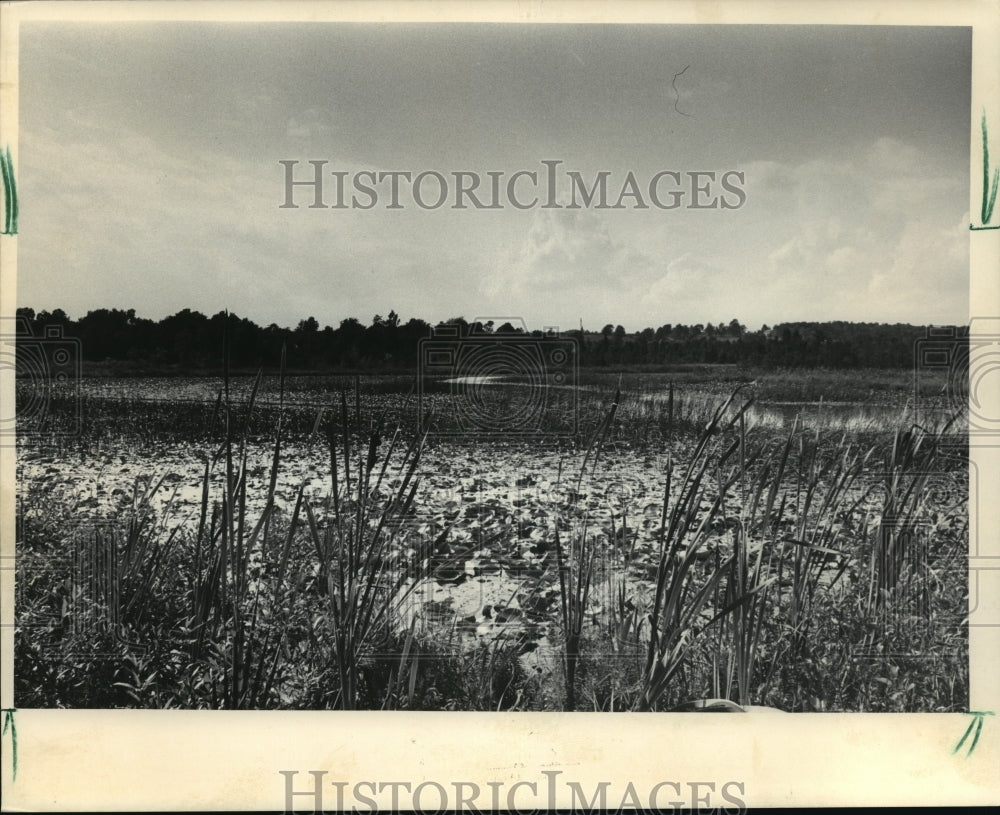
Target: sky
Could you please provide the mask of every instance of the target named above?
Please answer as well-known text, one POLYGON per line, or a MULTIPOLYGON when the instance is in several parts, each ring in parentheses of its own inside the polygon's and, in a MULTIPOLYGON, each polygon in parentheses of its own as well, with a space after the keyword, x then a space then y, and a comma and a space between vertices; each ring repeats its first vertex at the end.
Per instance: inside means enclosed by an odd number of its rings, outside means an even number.
POLYGON ((788 321, 967 323, 971 38, 968 28, 434 24, 26 23, 20 29, 20 73, 18 306, 64 310, 75 319, 96 308, 129 308, 155 320, 189 307, 210 315, 225 309, 264 325, 293 326, 310 315, 324 325, 388 314, 426 319, 521 317, 530 328, 623 325, 630 331, 667 324, 740 321, 752 328, 788 321), (733 208, 694 209, 690 192, 677 209, 624 209, 569 208, 565 181, 554 208, 422 208, 405 194, 400 209, 389 209, 386 184, 375 207, 332 209, 334 172, 400 172, 475 173, 488 184, 487 172, 545 171, 542 161, 560 161, 559 172, 577 171, 588 185, 603 170, 613 201, 630 171, 642 189, 660 171, 742 173, 745 201, 733 208), (297 181, 311 176, 310 161, 325 161, 324 208, 310 207, 312 192, 295 189, 296 208, 285 207, 284 161, 293 161, 297 181))

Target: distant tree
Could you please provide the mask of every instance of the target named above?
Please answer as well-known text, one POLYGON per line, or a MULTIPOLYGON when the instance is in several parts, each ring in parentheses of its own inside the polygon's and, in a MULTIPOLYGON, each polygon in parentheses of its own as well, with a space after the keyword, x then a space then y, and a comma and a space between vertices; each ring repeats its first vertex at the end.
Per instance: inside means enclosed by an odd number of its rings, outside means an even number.
MULTIPOLYGON (((276 365, 283 345, 287 346, 290 369, 341 366, 417 366, 417 344, 432 333, 430 323, 413 317, 401 326, 398 314, 392 309, 386 319, 377 314, 368 328, 349 316, 335 329, 325 325, 321 333, 315 316, 298 321, 294 330, 271 323, 264 329, 248 319, 221 310, 211 317, 187 308, 156 322, 138 316, 134 309, 94 309, 75 322, 61 309, 38 311, 22 305, 16 315, 38 337, 47 326, 61 326, 67 336, 79 338, 84 359, 109 359, 161 365, 198 367, 221 365, 224 339, 231 365, 245 368, 276 365)), ((757 366, 906 367, 912 364, 914 342, 926 334, 924 327, 898 324, 831 322, 784 323, 750 332, 735 318, 728 323, 688 326, 667 324, 638 331, 628 343, 624 327, 607 324, 599 334, 571 331, 566 336, 580 339, 580 362, 584 365, 626 365, 642 363, 737 363, 757 366), (710 337, 735 339, 739 342, 705 342, 710 337)), ((522 334, 525 329, 508 321, 497 329, 490 320, 470 327, 477 333, 522 334)), ((470 326, 462 317, 447 320, 467 337, 470 326)), ((544 330, 533 330, 531 336, 544 337, 544 330)))
MULTIPOLYGON (((71 322, 65 312, 58 308, 50 312, 43 310, 39 312, 35 315, 35 324, 39 329, 43 328, 47 325, 57 325, 66 326, 71 322)), ((104 309, 100 311, 108 311, 104 309)))
POLYGON ((416 318, 410 318, 403 327, 403 331, 410 335, 417 337, 424 337, 429 335, 431 330, 431 325, 422 319, 416 318))
POLYGON ((469 328, 469 322, 463 317, 460 316, 456 317, 452 317, 438 325, 448 325, 457 327, 460 336, 467 336, 469 328))

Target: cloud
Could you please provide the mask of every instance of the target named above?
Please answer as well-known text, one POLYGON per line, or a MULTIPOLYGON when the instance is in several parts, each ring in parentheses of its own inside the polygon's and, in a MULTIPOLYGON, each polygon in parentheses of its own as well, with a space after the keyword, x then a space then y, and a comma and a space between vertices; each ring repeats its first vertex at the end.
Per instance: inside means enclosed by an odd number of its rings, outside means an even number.
POLYGON ((739 168, 746 171, 747 206, 733 212, 611 213, 588 210, 534 210, 520 234, 496 257, 495 272, 484 279, 479 289, 492 299, 516 304, 522 311, 565 306, 585 316, 586 322, 621 322, 635 328, 670 322, 720 321, 735 316, 748 324, 796 319, 943 322, 963 321, 968 310, 968 259, 967 216, 959 217, 955 202, 964 203, 965 182, 939 169, 912 144, 881 137, 846 159, 818 158, 802 162, 758 161, 739 168))
POLYGON ((319 149, 321 155, 328 155, 336 132, 330 111, 315 107, 310 107, 289 118, 285 133, 288 144, 293 148, 303 150, 319 149))
POLYGON ((671 320, 684 321, 694 323, 705 319, 719 321, 731 307, 730 298, 737 287, 734 283, 736 274, 734 270, 704 259, 688 252, 668 262, 661 276, 640 291, 636 291, 636 307, 647 323, 654 327, 671 320), (678 315, 691 315, 682 320, 678 315))
MULTIPOLYGON (((816 160, 796 165, 764 164, 748 169, 748 187, 767 196, 782 194, 790 204, 766 251, 764 296, 798 304, 802 319, 858 319, 918 321, 947 321, 965 318, 968 308, 968 251, 967 214, 960 221, 954 205, 967 192, 966 181, 941 172, 915 146, 884 136, 849 161, 816 160)), ((771 201, 756 203, 771 209, 771 201)))
MULTIPOLYGON (((62 307, 75 316, 97 307, 134 307, 155 318, 188 306, 212 313, 224 307, 259 321, 290 324, 312 313, 323 323, 389 311, 435 319, 459 314, 523 314, 530 324, 621 323, 631 329, 671 322, 727 321, 734 316, 748 324, 786 319, 853 319, 952 322, 968 312, 968 216, 959 219, 955 201, 968 202, 967 182, 939 170, 914 146, 885 137, 848 159, 818 158, 806 162, 760 161, 744 165, 748 203, 738 211, 605 211, 537 208, 527 212, 480 213, 408 210, 390 213, 281 208, 281 155, 192 153, 153 130, 138 130, 84 108, 26 124, 21 133, 23 235, 20 239, 19 302, 38 308, 62 307)), ((333 117, 317 109, 307 107, 287 118, 286 144, 299 143, 303 160, 311 149, 347 168, 372 165, 337 155, 333 117)))
POLYGON ((531 292, 546 294, 580 289, 617 291, 630 286, 647 275, 652 266, 652 259, 647 253, 613 235, 605 218, 593 211, 585 209, 539 209, 533 211, 529 227, 520 241, 500 255, 497 273, 485 282, 485 292, 493 296, 505 289, 519 295, 531 292))
POLYGON ((249 160, 207 154, 187 155, 143 133, 76 114, 74 126, 58 129, 59 122, 21 130, 21 195, 25 224, 20 241, 19 302, 37 307, 60 306, 76 317, 95 307, 137 306, 144 315, 160 316, 185 307, 213 311, 228 307, 243 315, 257 315, 267 323, 276 318, 274 306, 288 301, 293 279, 317 265, 313 247, 321 242, 349 244, 347 224, 319 211, 279 211, 281 168, 258 155, 249 160))
POLYGON ((889 300, 896 302, 912 313, 925 314, 928 321, 940 321, 936 314, 968 310, 968 280, 954 281, 948 271, 952 268, 968 264, 968 213, 955 223, 931 226, 913 221, 905 226, 892 249, 889 263, 875 270, 868 284, 868 292, 874 301, 889 300))

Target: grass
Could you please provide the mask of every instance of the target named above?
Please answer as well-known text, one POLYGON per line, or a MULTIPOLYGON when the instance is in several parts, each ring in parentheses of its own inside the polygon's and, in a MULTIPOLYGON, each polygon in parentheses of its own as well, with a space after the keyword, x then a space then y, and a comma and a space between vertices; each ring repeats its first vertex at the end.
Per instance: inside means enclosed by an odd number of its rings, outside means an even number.
POLYGON ((638 705, 639 710, 654 710, 675 675, 684 665, 688 651, 705 629, 729 611, 728 606, 706 622, 700 617, 729 568, 729 562, 719 563, 699 585, 694 576, 700 550, 708 538, 712 522, 719 510, 728 485, 721 486, 714 500, 704 499, 703 486, 712 460, 708 452, 714 436, 721 431, 723 418, 736 392, 718 408, 703 432, 681 478, 679 494, 671 506, 672 462, 668 461, 659 539, 659 561, 655 578, 655 593, 650 616, 650 633, 642 695, 638 705), (708 504, 707 512, 698 514, 704 503, 708 504))
MULTIPOLYGON (((78 523, 86 503, 42 478, 20 482, 16 691, 18 706, 470 710, 689 710, 712 698, 798 710, 961 710, 967 705, 966 583, 962 565, 968 534, 966 469, 953 447, 957 426, 876 428, 865 431, 800 418, 780 427, 759 421, 761 387, 748 384, 718 399, 656 384, 635 390, 595 388, 580 409, 591 437, 556 443, 560 464, 578 464, 578 474, 556 500, 536 496, 518 500, 531 522, 538 558, 517 574, 511 554, 493 569, 513 580, 521 605, 504 611, 548 634, 556 667, 546 670, 549 653, 525 628, 499 626, 495 636, 472 638, 444 614, 432 621, 423 588, 471 580, 494 547, 515 548, 522 533, 508 517, 514 506, 464 493, 432 524, 424 482, 451 479, 442 466, 396 396, 342 388, 323 404, 297 402, 282 376, 233 381, 225 373, 214 399, 199 406, 145 403, 162 424, 174 408, 184 420, 167 430, 195 438, 204 458, 196 511, 186 519, 169 477, 151 467, 140 473, 131 494, 93 523, 78 523), (653 502, 625 491, 607 505, 593 501, 617 467, 646 459, 653 502), (286 472, 307 445, 324 446, 326 489, 317 495, 302 483, 283 493, 286 472), (92 573, 112 578, 108 594, 92 573), (384 420, 365 419, 387 405, 384 420), (267 463, 254 457, 266 442, 267 463)), ((106 456, 127 446, 135 459, 158 442, 145 425, 152 414, 126 415, 117 401, 93 399, 81 439, 31 440, 36 455, 106 456)), ((461 438, 439 448, 482 472, 513 446, 502 439, 478 446, 461 438)), ((549 448, 527 441, 531 456, 549 448)))
MULTIPOLYGON (((568 709, 575 709, 574 666, 587 662, 589 673, 602 676, 587 692, 596 709, 689 709, 693 703, 678 704, 684 695, 723 697, 744 705, 772 701, 779 692, 787 709, 909 709, 921 699, 914 678, 901 680, 899 657, 919 674, 919 665, 946 664, 956 673, 946 685, 950 705, 964 679, 959 604, 950 605, 949 622, 934 620, 930 608, 942 606, 940 595, 931 601, 928 579, 934 577, 941 592, 962 589, 928 570, 927 561, 902 550, 913 546, 914 532, 933 512, 925 502, 936 450, 948 437, 948 426, 931 432, 915 427, 897 433, 887 454, 885 491, 875 516, 858 514, 869 493, 862 485, 877 448, 858 449, 844 436, 832 443, 793 425, 783 445, 750 444, 746 419, 752 400, 727 415, 736 393, 712 415, 681 472, 679 487, 672 487, 674 468, 668 463, 662 510, 654 598, 647 608, 646 663, 641 680, 624 690, 612 677, 629 673, 619 643, 640 642, 639 614, 619 581, 607 609, 602 644, 598 625, 588 638, 581 629, 594 564, 585 533, 576 533, 573 551, 580 566, 561 584, 568 709), (856 580, 845 593, 835 594, 849 568, 864 570, 868 586, 879 584, 879 594, 864 596, 864 580, 856 580), (833 640, 822 627, 848 615, 855 629, 833 640), (698 687, 691 669, 701 656, 711 684, 698 687), (898 619, 908 601, 912 606, 916 584, 919 612, 901 626, 898 619), (873 698, 872 689, 889 683, 902 686, 886 699, 873 698), (714 537, 717 546, 706 562, 703 549, 714 537), (896 617, 895 627, 885 626, 887 606, 896 617), (816 687, 818 677, 831 668, 838 669, 825 677, 826 687, 816 687), (716 487, 710 494, 705 482, 714 469, 716 487), (733 492, 737 513, 726 512, 729 494, 733 492), (898 584, 906 572, 906 596, 898 584)), ((957 546, 948 554, 954 567, 963 550, 957 546)))
MULTIPOLYGON (((565 708, 569 711, 576 710, 576 670, 580 658, 583 624, 588 608, 597 554, 595 543, 588 527, 588 514, 585 510, 565 544, 557 526, 555 533, 555 546, 559 584, 560 615, 565 683, 565 708)), ((588 463, 592 460, 592 466, 596 467, 609 431, 613 424, 620 400, 620 392, 616 392, 614 399, 607 415, 596 431, 584 455, 574 494, 580 494, 588 463)))
MULTIPOLYGON (((339 443, 343 461, 343 484, 338 477, 338 439, 331 426, 328 431, 332 488, 322 516, 318 516, 306 502, 310 536, 320 564, 320 587, 328 600, 327 622, 330 630, 331 656, 339 682, 336 707, 354 709, 360 685, 360 670, 364 659, 391 638, 392 628, 413 588, 430 573, 429 550, 422 544, 407 562, 393 544, 397 541, 413 505, 419 482, 417 472, 425 436, 415 437, 405 449, 393 487, 387 499, 380 492, 386 478, 389 461, 401 437, 397 428, 379 467, 382 427, 376 427, 368 433, 367 449, 352 454, 346 398, 342 402, 342 434, 339 443)), ((412 629, 400 654, 401 667, 409 661, 413 640, 412 629)), ((360 422, 360 410, 355 412, 355 425, 360 422)))

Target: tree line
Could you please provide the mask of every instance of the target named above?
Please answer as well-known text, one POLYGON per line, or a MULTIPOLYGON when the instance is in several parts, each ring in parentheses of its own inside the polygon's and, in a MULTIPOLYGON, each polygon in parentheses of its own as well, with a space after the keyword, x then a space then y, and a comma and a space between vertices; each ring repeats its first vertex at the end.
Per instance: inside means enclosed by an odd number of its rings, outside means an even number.
MULTIPOLYGON (((415 317, 403 322, 395 311, 373 317, 367 326, 354 317, 341 320, 338 327, 323 326, 311 315, 293 327, 263 326, 225 311, 209 316, 187 308, 157 321, 138 316, 134 309, 96 309, 73 321, 61 308, 50 312, 18 308, 19 330, 43 338, 47 330, 58 326, 63 337, 78 339, 83 361, 111 363, 120 370, 189 371, 220 368, 225 346, 232 368, 276 367, 284 347, 289 370, 405 370, 417 368, 419 342, 446 327, 457 341, 476 337, 546 338, 543 331, 529 331, 520 325, 470 322, 459 316, 434 324, 415 317)), ((560 336, 578 341, 580 366, 649 366, 690 363, 732 363, 764 367, 902 368, 912 366, 917 341, 928 335, 924 325, 836 322, 790 322, 751 331, 735 319, 720 324, 667 324, 628 334, 621 325, 606 324, 600 331, 566 330, 560 336)), ((967 327, 954 329, 957 342, 967 337, 967 327)))

